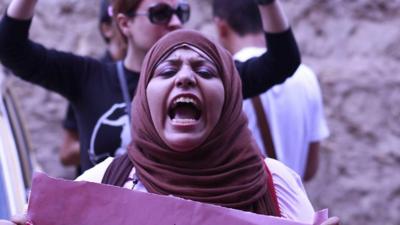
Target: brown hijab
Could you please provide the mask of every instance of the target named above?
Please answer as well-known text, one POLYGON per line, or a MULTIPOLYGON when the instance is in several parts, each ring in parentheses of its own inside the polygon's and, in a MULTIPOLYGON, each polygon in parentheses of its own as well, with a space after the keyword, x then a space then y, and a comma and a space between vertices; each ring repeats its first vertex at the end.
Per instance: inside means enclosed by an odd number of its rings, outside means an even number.
POLYGON ((241 81, 231 56, 226 50, 210 41, 198 32, 186 30, 179 30, 166 35, 155 44, 146 55, 142 69, 136 95, 132 104, 132 142, 128 150, 128 154, 135 167, 139 178, 149 192, 167 195, 172 195, 184 198, 263 214, 279 216, 280 214, 272 182, 271 176, 247 127, 247 119, 242 110, 242 96, 241 81), (211 58, 217 66, 225 89, 225 100, 220 119, 208 138, 197 148, 189 152, 177 152, 167 146, 156 131, 152 121, 146 95, 146 88, 153 75, 156 66, 174 50, 184 45, 198 48, 211 58))

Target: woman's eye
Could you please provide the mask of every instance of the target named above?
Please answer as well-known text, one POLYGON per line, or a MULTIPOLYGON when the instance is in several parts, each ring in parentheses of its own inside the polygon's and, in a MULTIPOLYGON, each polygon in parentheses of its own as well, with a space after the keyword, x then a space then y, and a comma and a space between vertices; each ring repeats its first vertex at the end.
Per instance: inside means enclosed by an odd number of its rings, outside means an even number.
POLYGON ((163 78, 168 78, 174 76, 177 72, 177 70, 173 68, 165 68, 157 72, 156 76, 165 77, 163 78))
POLYGON ((216 77, 216 73, 210 69, 208 68, 201 68, 197 69, 197 74, 198 74, 204 78, 211 78, 216 77))

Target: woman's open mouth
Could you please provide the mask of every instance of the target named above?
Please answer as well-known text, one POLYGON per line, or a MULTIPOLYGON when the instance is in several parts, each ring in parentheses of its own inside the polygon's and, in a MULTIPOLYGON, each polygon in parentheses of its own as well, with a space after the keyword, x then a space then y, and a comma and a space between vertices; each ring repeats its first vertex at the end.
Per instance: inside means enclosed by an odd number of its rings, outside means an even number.
POLYGON ((197 122, 201 117, 202 113, 200 109, 200 105, 199 101, 195 98, 191 96, 177 96, 172 102, 168 110, 168 115, 173 123, 180 124, 192 124, 197 122))

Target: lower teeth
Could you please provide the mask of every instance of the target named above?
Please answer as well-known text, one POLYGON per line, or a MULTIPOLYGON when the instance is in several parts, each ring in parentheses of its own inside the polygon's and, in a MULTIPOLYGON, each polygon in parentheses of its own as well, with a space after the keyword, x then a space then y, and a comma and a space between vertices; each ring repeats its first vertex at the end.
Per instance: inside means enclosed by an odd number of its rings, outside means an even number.
POLYGON ((195 119, 172 119, 173 122, 180 123, 192 123, 196 121, 195 119))

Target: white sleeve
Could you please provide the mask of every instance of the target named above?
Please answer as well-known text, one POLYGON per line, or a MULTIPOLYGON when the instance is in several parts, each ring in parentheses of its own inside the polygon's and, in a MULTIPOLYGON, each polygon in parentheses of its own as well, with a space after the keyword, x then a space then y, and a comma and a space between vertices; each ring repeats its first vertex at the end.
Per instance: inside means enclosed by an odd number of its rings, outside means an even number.
POLYGON ((329 136, 329 131, 327 123, 325 116, 322 95, 318 79, 315 73, 310 69, 302 64, 302 73, 303 77, 307 77, 307 81, 308 93, 310 101, 310 110, 311 110, 309 115, 311 124, 310 125, 310 142, 317 141, 321 141, 329 136))
POLYGON ((113 161, 113 157, 109 157, 103 161, 92 168, 86 171, 81 175, 74 180, 77 181, 87 181, 97 183, 101 183, 104 175, 108 167, 111 163, 113 161))
POLYGON ((306 193, 300 177, 298 174, 282 163, 274 159, 266 158, 265 161, 272 175, 273 181, 277 196, 279 206, 283 217, 299 222, 312 224, 314 219, 314 210, 312 205, 306 193))

